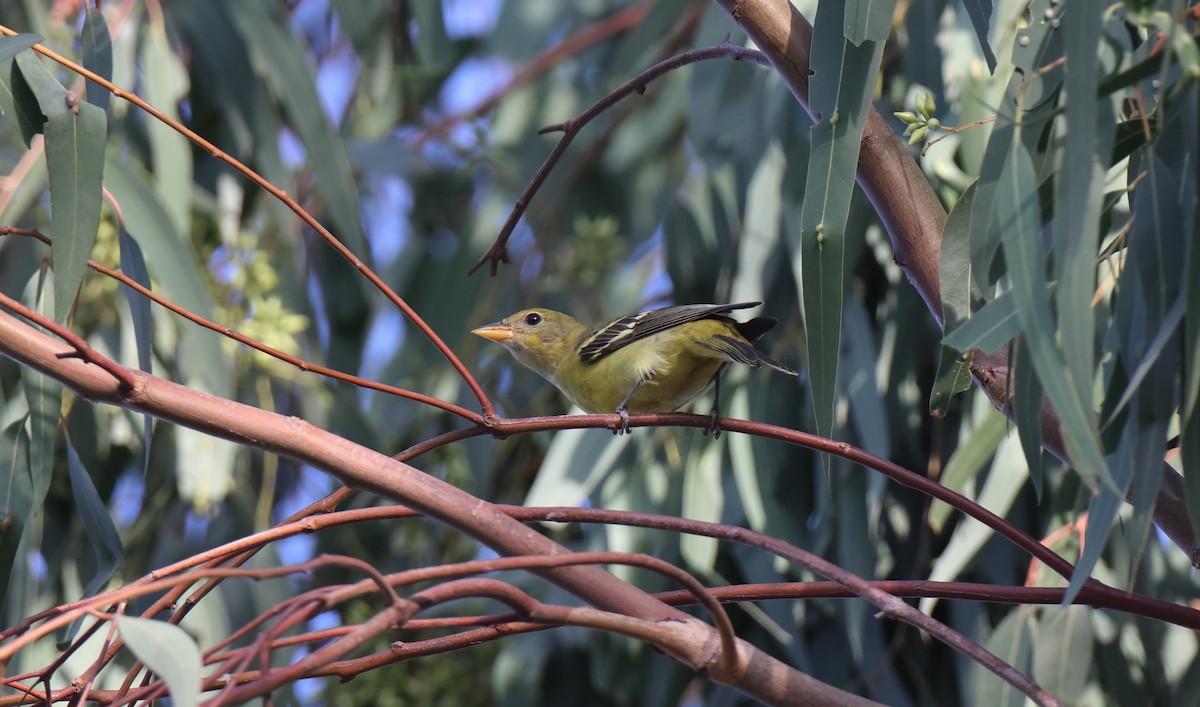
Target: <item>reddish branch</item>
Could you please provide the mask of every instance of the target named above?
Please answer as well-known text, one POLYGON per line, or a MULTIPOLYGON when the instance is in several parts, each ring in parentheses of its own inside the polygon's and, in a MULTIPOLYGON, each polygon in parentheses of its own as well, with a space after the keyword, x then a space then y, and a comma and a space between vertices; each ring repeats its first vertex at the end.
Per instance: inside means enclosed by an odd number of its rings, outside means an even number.
MULTIPOLYGON (((896 260, 940 326, 943 322, 939 271, 941 236, 947 213, 908 148, 873 106, 864 130, 857 174, 858 183, 870 200, 889 235, 896 260)), ((715 0, 761 49, 801 104, 807 109, 810 72, 808 59, 812 41, 812 26, 788 0, 715 0)), ((1162 485, 1154 505, 1154 522, 1188 555, 1194 566, 1200 567, 1200 549, 1184 503, 1182 478, 1164 463, 1162 485)), ((1012 411, 1007 347, 992 355, 975 350, 971 362, 972 375, 997 408, 1011 417, 1012 411)), ((1060 420, 1047 405, 1042 410, 1042 445, 1064 463, 1071 464, 1062 439, 1060 420)))
POLYGON ((608 38, 636 27, 647 15, 651 6, 651 2, 641 2, 632 5, 600 21, 589 25, 528 62, 504 84, 469 110, 446 116, 420 133, 413 141, 414 150, 418 150, 429 140, 436 136, 443 135, 453 126, 482 116, 490 112, 508 95, 529 83, 563 61, 608 38))
MULTIPOLYGON (((239 443, 283 455, 331 474, 349 486, 396 500, 471 536, 505 556, 568 554, 568 550, 505 515, 501 510, 415 468, 355 444, 308 423, 207 394, 133 370, 137 383, 128 395, 107 372, 75 359, 59 357, 75 350, 0 312, 0 353, 60 381, 88 400, 122 406, 239 443)), ((669 640, 656 646, 673 657, 696 668, 703 659, 699 649, 718 636, 713 628, 658 601, 600 568, 584 566, 539 570, 546 578, 600 609, 653 621, 671 619, 669 640)), ((839 704, 857 703, 858 699, 784 665, 751 645, 738 641, 739 660, 745 670, 732 674, 723 671, 719 662, 708 665, 709 677, 769 703, 788 704, 798 695, 821 695, 820 699, 839 704)))
MULTIPOLYGON (((128 101, 149 115, 175 130, 218 160, 224 162, 280 201, 307 225, 375 287, 415 325, 456 370, 478 399, 486 415, 494 411, 487 395, 460 359, 430 326, 376 273, 285 191, 181 123, 154 107, 138 96, 117 86, 103 77, 40 44, 35 44, 33 49, 66 68, 100 85, 117 97, 128 101)), ((18 33, 0 24, 0 33, 11 36, 18 33)))
MULTIPOLYGON (((155 303, 200 326, 295 367, 301 371, 310 372, 357 386, 413 400, 454 414, 476 424, 483 422, 481 414, 435 397, 349 374, 314 363, 264 344, 230 327, 222 325, 201 316, 177 304, 137 282, 118 269, 113 269, 89 259, 87 263, 89 268, 126 286, 155 303)), ((0 225, 0 236, 8 235, 32 237, 52 247, 52 240, 37 229, 27 229, 0 225)), ((71 343, 69 330, 50 329, 71 343)), ((42 321, 38 321, 39 326, 47 326, 42 321)))
MULTIPOLYGON (((623 618, 597 610, 535 607, 507 586, 489 580, 443 585, 424 594, 426 602, 473 593, 505 598, 513 606, 534 616, 638 633, 646 619, 676 618, 669 635, 658 633, 648 638, 678 659, 714 670, 712 676, 759 698, 783 703, 802 689, 847 703, 851 699, 774 662, 743 643, 734 649, 732 635, 723 624, 717 633, 724 649, 707 658, 693 650, 695 637, 713 638, 711 630, 676 612, 664 612, 652 599, 606 573, 585 568, 561 569, 562 565, 596 560, 571 554, 504 516, 506 509, 488 505, 413 469, 305 424, 209 396, 107 362, 70 331, 51 329, 72 344, 68 349, 5 316, 0 316, 0 351, 66 383, 86 397, 152 414, 207 432, 289 456, 332 473, 351 485, 400 500, 422 513, 439 518, 514 557, 494 562, 523 566, 559 567, 545 575, 595 604, 631 615, 623 618), (763 670, 773 671, 774 681, 762 680, 763 670)), ((887 183, 863 183, 894 239, 898 259, 936 316, 941 316, 936 280, 937 238, 944 213, 923 178, 916 183, 894 179, 913 163, 906 149, 893 149, 898 142, 875 113, 864 142, 860 179, 892 177, 887 183), (909 210, 893 206, 902 197, 914 202, 909 210), (923 239, 912 237, 915 227, 930 228, 923 239)), ((95 81, 173 127, 283 201, 389 297, 445 355, 480 399, 487 426, 452 432, 407 450, 405 459, 446 442, 489 432, 498 436, 537 429, 612 426, 614 416, 497 420, 486 396, 448 347, 373 273, 287 195, 198 136, 131 95, 39 46, 37 50, 95 81)), ((811 29, 786 2, 723 2, 754 38, 800 98, 807 92, 807 44, 811 29)), ((999 661, 977 653, 978 645, 944 632, 942 625, 909 615, 913 610, 877 584, 866 583, 800 550, 761 536, 752 543, 832 577, 891 613, 952 643, 1045 704, 1053 699, 999 661)), ((393 594, 390 577, 380 588, 392 597, 387 607, 365 624, 340 634, 302 664, 260 675, 252 684, 232 688, 222 699, 243 699, 309 674, 416 612, 411 604, 393 594)), ((942 499, 943 487, 845 445, 776 429, 767 436, 817 448, 825 446, 942 499)), ((590 116, 586 113, 560 126, 564 137, 516 206, 505 229, 479 265, 506 261, 505 241, 546 175, 590 116)), ((764 61, 759 53, 724 45, 657 64, 588 110, 596 114, 663 73, 693 61, 720 56, 764 61)), ((255 644, 258 651, 269 651, 278 630, 303 620, 317 604, 292 604, 286 617, 255 644)), ((632 416, 633 423, 703 426, 707 417, 674 414, 632 416)), ((1058 571, 1070 573, 1070 565, 1033 540, 1027 545, 1017 530, 1013 540, 1058 571)), ((722 429, 763 434, 766 425, 724 419, 722 429)), ((250 576, 263 571, 209 568, 194 571, 201 576, 250 576)), ((133 594, 181 585, 177 578, 128 588, 133 594)), ((1111 589, 1093 582, 1080 595, 1112 600, 1111 589)), ((983 509, 970 511, 1005 534, 1007 523, 983 509)), ((5 298, 14 310, 41 324, 44 319, 5 298)), ((713 603, 713 592, 699 587, 699 597, 713 603)), ((57 614, 29 633, 65 619, 57 614)), ((565 518, 572 512, 558 509, 545 517, 565 518)), ((961 498, 945 497, 962 509, 961 498)), ((246 663, 248 652, 231 665, 246 663)), ((740 542, 749 537, 734 529, 740 542)))
POLYGON ((543 128, 538 133, 562 132, 561 138, 515 203, 513 208, 492 245, 467 274, 472 274, 486 263, 494 276, 500 264, 511 262, 507 250, 507 242, 533 198, 583 127, 599 115, 630 95, 643 93, 650 82, 670 72, 691 64, 713 59, 728 58, 738 61, 750 61, 766 64, 765 56, 757 51, 724 42, 717 46, 687 51, 664 60, 647 69, 606 95, 580 114, 568 121, 543 128))

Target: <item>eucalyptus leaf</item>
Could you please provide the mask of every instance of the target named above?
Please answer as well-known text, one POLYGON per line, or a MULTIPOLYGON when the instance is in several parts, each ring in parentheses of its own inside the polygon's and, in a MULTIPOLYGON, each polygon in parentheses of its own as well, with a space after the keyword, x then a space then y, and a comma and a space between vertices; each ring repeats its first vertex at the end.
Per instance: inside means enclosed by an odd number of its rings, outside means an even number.
POLYGON ((202 666, 200 649, 190 635, 180 627, 166 622, 120 615, 115 621, 121 637, 138 658, 166 682, 173 704, 183 707, 194 707, 200 703, 202 666))
MULTIPOLYGON (((104 79, 111 80, 113 75, 113 55, 109 29, 102 13, 98 7, 86 6, 81 35, 84 66, 104 79)), ((87 101, 104 111, 108 111, 111 94, 107 89, 90 80, 86 83, 87 101)))
POLYGON ((871 107, 872 92, 883 48, 882 43, 866 41, 856 48, 838 30, 844 22, 844 6, 825 2, 816 15, 811 61, 813 73, 809 109, 818 120, 811 130, 811 151, 799 227, 789 229, 793 271, 803 301, 817 433, 828 436, 832 433, 843 307, 845 230, 855 183, 862 132, 871 107))
POLYGON ((67 463, 73 498, 88 539, 93 549, 96 561, 95 573, 84 589, 84 597, 90 597, 96 594, 113 575, 124 558, 122 542, 106 506, 98 494, 90 476, 69 439, 66 444, 67 463))
POLYGON ((55 321, 65 323, 79 289, 99 226, 107 121, 105 112, 63 88, 31 53, 16 56, 16 65, 36 97, 46 121, 44 128, 46 156, 49 174, 51 205, 51 231, 53 238, 53 262, 55 270, 55 321))

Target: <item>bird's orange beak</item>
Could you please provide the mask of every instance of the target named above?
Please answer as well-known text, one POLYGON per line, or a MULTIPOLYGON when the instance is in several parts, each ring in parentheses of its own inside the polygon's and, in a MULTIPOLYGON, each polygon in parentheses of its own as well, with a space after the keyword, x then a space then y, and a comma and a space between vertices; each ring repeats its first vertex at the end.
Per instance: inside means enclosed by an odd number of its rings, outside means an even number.
POLYGON ((471 333, 501 344, 513 338, 515 334, 515 330, 509 325, 500 322, 496 322, 479 328, 474 329, 471 333))

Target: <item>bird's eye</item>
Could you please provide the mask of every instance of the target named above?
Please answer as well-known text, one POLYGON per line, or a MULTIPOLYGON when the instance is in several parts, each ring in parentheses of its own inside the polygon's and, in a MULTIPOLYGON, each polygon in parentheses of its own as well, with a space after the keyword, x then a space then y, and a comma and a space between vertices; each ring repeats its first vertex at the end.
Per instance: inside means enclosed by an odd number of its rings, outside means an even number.
POLYGON ((538 326, 543 320, 542 315, 536 312, 531 312, 524 317, 525 324, 529 326, 538 326))

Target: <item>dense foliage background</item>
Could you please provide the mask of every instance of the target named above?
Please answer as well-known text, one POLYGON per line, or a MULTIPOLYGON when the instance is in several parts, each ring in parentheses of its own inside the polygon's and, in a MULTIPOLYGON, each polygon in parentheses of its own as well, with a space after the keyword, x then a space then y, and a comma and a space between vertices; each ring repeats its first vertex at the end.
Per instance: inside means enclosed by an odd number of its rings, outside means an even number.
MULTIPOLYGON (((798 381, 764 371, 730 370, 723 381, 723 413, 840 439, 974 498, 1100 581, 1185 608, 1168 621, 1135 603, 1110 609, 986 601, 989 585, 1066 587, 1067 581, 959 511, 849 461, 771 439, 727 432, 714 440, 692 427, 644 427, 619 438, 600 428, 475 437, 432 449, 412 464, 492 503, 634 510, 743 526, 815 553, 866 579, 965 581, 964 600, 920 599, 921 609, 983 644, 1069 704, 1200 704, 1196 584, 1190 558, 1149 522, 1165 460, 1180 469, 1200 383, 1200 249, 1195 249, 1200 65, 1191 10, 1168 0, 1105 8, 1082 2, 797 2, 817 24, 812 101, 819 127, 771 66, 721 57, 674 68, 589 122, 536 193, 508 242, 509 264, 479 263, 559 138, 538 129, 566 121, 655 63, 692 48, 749 43, 720 5, 692 0, 563 3, 544 0, 108 2, 99 8, 0 0, 0 21, 134 92, 291 196, 392 287, 468 365, 504 417, 566 413, 561 394, 468 330, 530 305, 553 307, 589 321, 668 303, 759 301, 781 323, 760 346, 803 374, 798 381), (872 102, 899 136, 912 123, 922 132, 911 153, 947 210, 939 299, 913 287, 871 202, 852 186, 859 131, 872 102), (1012 341, 999 389, 1015 391, 1012 422, 967 377, 960 351, 995 351, 1012 341), (1059 414, 1074 470, 1041 451, 1042 393, 1059 414), (955 337, 942 347, 941 313, 955 337)), ((84 265, 83 258, 124 272, 189 311, 301 359, 478 411, 477 397, 422 332, 275 196, 155 117, 6 38, 0 68, 0 226, 48 233, 56 250, 15 231, 0 237, 0 292, 64 323, 104 355, 190 387, 304 420, 387 455, 467 425, 450 410, 324 378, 195 325, 84 265), (69 206, 55 162, 54 113, 67 116, 81 173, 101 168, 106 195, 90 230, 88 193, 69 206)), ((339 487, 329 475, 291 459, 77 397, 8 358, 0 358, 4 626, 268 527, 339 487)), ((633 638, 563 627, 381 667, 346 683, 313 677, 274 692, 285 704, 737 704, 748 700, 633 638)), ((1024 697, 971 660, 856 598, 792 598, 739 603, 730 610, 740 637, 817 679, 888 704, 1022 704, 1024 697)), ((481 543, 435 521, 389 519, 332 527, 266 545, 250 564, 268 568, 331 553, 359 558, 385 573, 491 556, 481 543)), ((820 580, 811 571, 735 544, 624 525, 533 525, 573 549, 648 553, 683 568, 711 586, 820 580)), ((228 579, 181 622, 203 651, 293 594, 362 577, 355 568, 323 566, 313 574, 259 581, 228 579)), ((65 646, 49 637, 16 653, 5 676, 43 669, 65 646)), ((106 638, 100 630, 54 670, 55 689, 84 673, 106 638)), ((363 622, 373 609, 363 600, 339 605, 296 631, 363 622)), ((128 651, 93 681, 107 703, 134 663, 128 651)), ((570 599, 532 574, 501 576, 549 602, 570 599)), ((669 579, 619 566, 613 572, 653 592, 677 588, 669 579)), ((446 617, 498 611, 481 600, 433 610, 446 617)), ((392 504, 360 490, 341 503, 345 510, 392 504)), ((388 632, 363 652, 436 634, 388 632)), ((316 648, 312 642, 272 654, 283 665, 316 648)), ((900 171, 873 177, 914 190, 900 171)))

